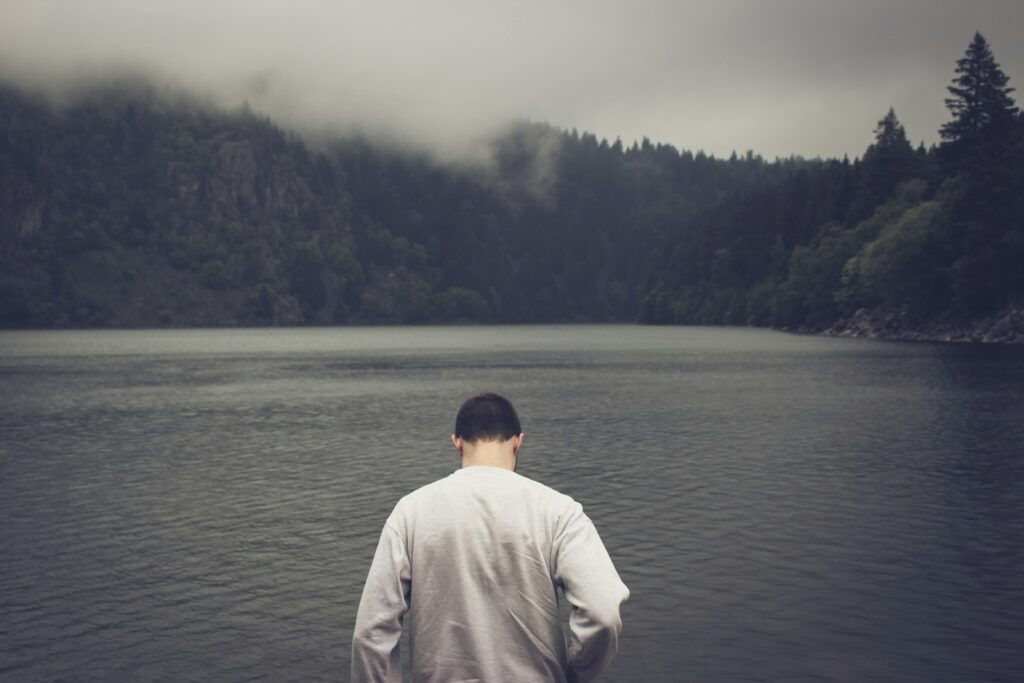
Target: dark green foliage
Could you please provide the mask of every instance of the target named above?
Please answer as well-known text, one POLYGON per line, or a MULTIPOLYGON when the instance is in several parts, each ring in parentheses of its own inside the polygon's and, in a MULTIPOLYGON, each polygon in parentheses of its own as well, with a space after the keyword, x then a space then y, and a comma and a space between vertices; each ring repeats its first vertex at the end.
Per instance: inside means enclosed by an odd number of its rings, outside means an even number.
POLYGON ((925 201, 924 182, 912 181, 903 186, 899 195, 881 207, 872 218, 851 231, 851 244, 842 268, 841 285, 835 296, 840 313, 848 315, 861 306, 877 306, 901 310, 916 317, 924 317, 948 307, 950 299, 949 262, 949 233, 951 193, 946 187, 933 199, 925 201))
POLYGON ((1024 220, 1021 198, 1024 187, 1022 172, 1024 165, 1024 123, 1013 99, 1009 79, 996 62, 986 40, 978 32, 962 59, 957 61, 956 76, 949 90, 952 96, 945 101, 953 118, 940 129, 944 140, 941 150, 948 174, 957 178, 959 194, 953 208, 951 239, 955 256, 950 266, 955 308, 963 315, 989 311, 1004 305, 1020 291, 1021 236, 1024 220))
POLYGON ((859 170, 847 161, 790 161, 779 164, 786 172, 780 181, 753 192, 737 192, 731 200, 698 215, 680 232, 666 267, 658 273, 642 304, 641 321, 668 323, 797 325, 808 312, 783 296, 780 288, 787 282, 792 266, 797 267, 796 281, 810 276, 809 264, 799 250, 796 262, 790 257, 794 250, 813 243, 825 225, 836 225, 849 211, 861 177, 859 170))
POLYGON ((666 266, 654 274, 641 308, 641 319, 652 323, 745 323, 820 330, 861 308, 881 307, 909 318, 926 319, 947 314, 970 319, 1024 298, 1024 123, 1008 94, 1012 91, 980 34, 976 36, 965 58, 959 61, 949 106, 955 120, 943 127, 944 145, 938 152, 912 148, 892 108, 877 124, 874 141, 858 163, 819 162, 804 165, 778 185, 759 193, 738 192, 730 201, 700 214, 675 234, 675 248, 666 266))
POLYGON ((290 289, 309 316, 323 307, 327 300, 327 288, 324 281, 327 274, 325 261, 317 244, 313 242, 305 241, 296 244, 289 268, 290 289))
POLYGON ((942 147, 913 149, 892 108, 880 120, 861 160, 763 159, 749 152, 722 160, 644 141, 627 146, 538 124, 518 123, 492 142, 488 163, 455 167, 351 137, 314 149, 249 111, 224 112, 135 83, 98 90, 59 110, 17 89, 0 87, 0 326, 89 326, 604 321, 762 325, 819 330, 863 308, 883 307, 911 317, 976 316, 1024 297, 1024 120, 1009 97, 1012 90, 979 34, 957 66, 942 147))
POLYGON ((1011 124, 1017 110, 1010 93, 1015 89, 1008 86, 1009 79, 996 62, 985 38, 978 32, 974 37, 964 56, 957 61, 956 74, 952 85, 947 87, 952 97, 945 99, 946 105, 953 117, 951 121, 943 125, 940 130, 943 140, 950 142, 971 142, 986 134, 990 130, 1004 128, 1011 124))
POLYGON ((441 304, 443 318, 447 320, 480 321, 489 318, 490 308, 487 302, 479 292, 469 289, 457 287, 452 287, 444 292, 441 304))
POLYGON ((900 182, 915 176, 917 159, 906 135, 904 128, 897 119, 894 111, 891 107, 887 114, 879 121, 875 131, 875 142, 866 149, 862 162, 863 182, 863 195, 862 200, 873 206, 885 201, 900 182))
POLYGON ((768 186, 789 173, 752 155, 727 162, 646 142, 627 151, 587 134, 566 133, 545 125, 520 123, 492 142, 491 164, 458 168, 441 166, 422 155, 375 146, 356 136, 315 150, 248 111, 221 112, 135 82, 98 89, 59 110, 14 88, 0 88, 0 261, 4 274, 0 325, 324 324, 369 322, 633 320, 650 269, 663 261, 664 246, 678 223, 739 189, 768 186), (92 254, 134 263, 130 283, 94 264, 92 254))

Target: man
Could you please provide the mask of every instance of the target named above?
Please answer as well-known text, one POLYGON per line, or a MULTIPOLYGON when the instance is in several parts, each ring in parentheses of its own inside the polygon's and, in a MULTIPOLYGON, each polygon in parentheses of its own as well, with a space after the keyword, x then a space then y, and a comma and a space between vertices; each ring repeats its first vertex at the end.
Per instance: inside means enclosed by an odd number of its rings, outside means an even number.
POLYGON ((508 400, 493 393, 468 399, 459 410, 452 440, 461 457, 461 468, 445 478, 421 488, 401 499, 385 524, 362 595, 353 638, 352 681, 401 681, 401 661, 398 644, 404 616, 408 613, 412 679, 417 682, 483 681, 516 683, 591 680, 605 668, 616 651, 621 624, 619 606, 630 594, 620 579, 592 523, 572 498, 515 473, 523 438, 518 417, 508 400), (570 641, 567 648, 558 610, 560 587, 571 606, 570 641))

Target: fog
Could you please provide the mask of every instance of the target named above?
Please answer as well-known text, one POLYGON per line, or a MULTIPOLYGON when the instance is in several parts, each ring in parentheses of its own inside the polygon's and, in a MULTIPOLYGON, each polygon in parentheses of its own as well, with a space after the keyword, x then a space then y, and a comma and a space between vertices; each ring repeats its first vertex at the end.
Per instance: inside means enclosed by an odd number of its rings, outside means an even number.
POLYGON ((284 126, 309 134, 345 132, 353 128, 407 144, 423 145, 450 158, 463 157, 512 119, 542 121, 630 143, 643 138, 722 156, 751 149, 766 156, 859 156, 870 142, 875 123, 892 105, 913 142, 936 143, 938 127, 948 118, 942 102, 956 64, 977 29, 984 33, 1013 86, 1024 77, 1024 42, 1019 40, 1024 4, 1012 0, 966 3, 943 0, 841 2, 734 0, 714 2, 465 2, 335 2, 327 0, 272 2, 93 0, 87 3, 52 0, 5 0, 0 6, 0 78, 55 93, 114 74, 140 74, 234 107, 246 102, 284 126))

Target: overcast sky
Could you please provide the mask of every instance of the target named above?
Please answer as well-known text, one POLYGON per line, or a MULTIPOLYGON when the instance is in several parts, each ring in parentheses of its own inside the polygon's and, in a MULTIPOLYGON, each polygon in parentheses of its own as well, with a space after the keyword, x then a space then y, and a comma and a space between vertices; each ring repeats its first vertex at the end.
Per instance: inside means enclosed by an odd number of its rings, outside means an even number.
POLYGON ((550 0, 351 2, 332 0, 0 0, 0 76, 51 86, 95 73, 137 69, 235 105, 244 100, 288 127, 344 127, 356 121, 367 130, 387 130, 441 149, 457 149, 512 118, 526 118, 630 142, 643 138, 722 156, 751 149, 766 156, 859 156, 872 139, 873 126, 892 105, 913 142, 937 142, 937 129, 948 117, 943 102, 957 60, 980 29, 1013 85, 1024 85, 1024 2, 1017 0, 749 0, 619 2, 550 0))

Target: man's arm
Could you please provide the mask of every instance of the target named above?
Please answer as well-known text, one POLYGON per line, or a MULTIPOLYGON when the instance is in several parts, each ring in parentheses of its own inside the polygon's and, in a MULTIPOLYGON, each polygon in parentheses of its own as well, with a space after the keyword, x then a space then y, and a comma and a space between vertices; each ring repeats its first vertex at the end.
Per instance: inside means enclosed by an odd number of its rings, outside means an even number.
POLYGON ((411 583, 409 562, 403 541, 389 523, 385 524, 371 566, 359 605, 353 637, 351 679, 355 683, 368 682, 401 681, 401 660, 399 646, 403 616, 408 609, 411 583))
POLYGON ((570 669, 579 681, 589 681, 598 676, 610 662, 617 650, 621 623, 619 607, 629 596, 629 591, 620 579, 604 546, 593 524, 577 502, 569 515, 569 519, 557 541, 555 576, 572 608, 569 623, 571 636, 568 653, 570 669))

